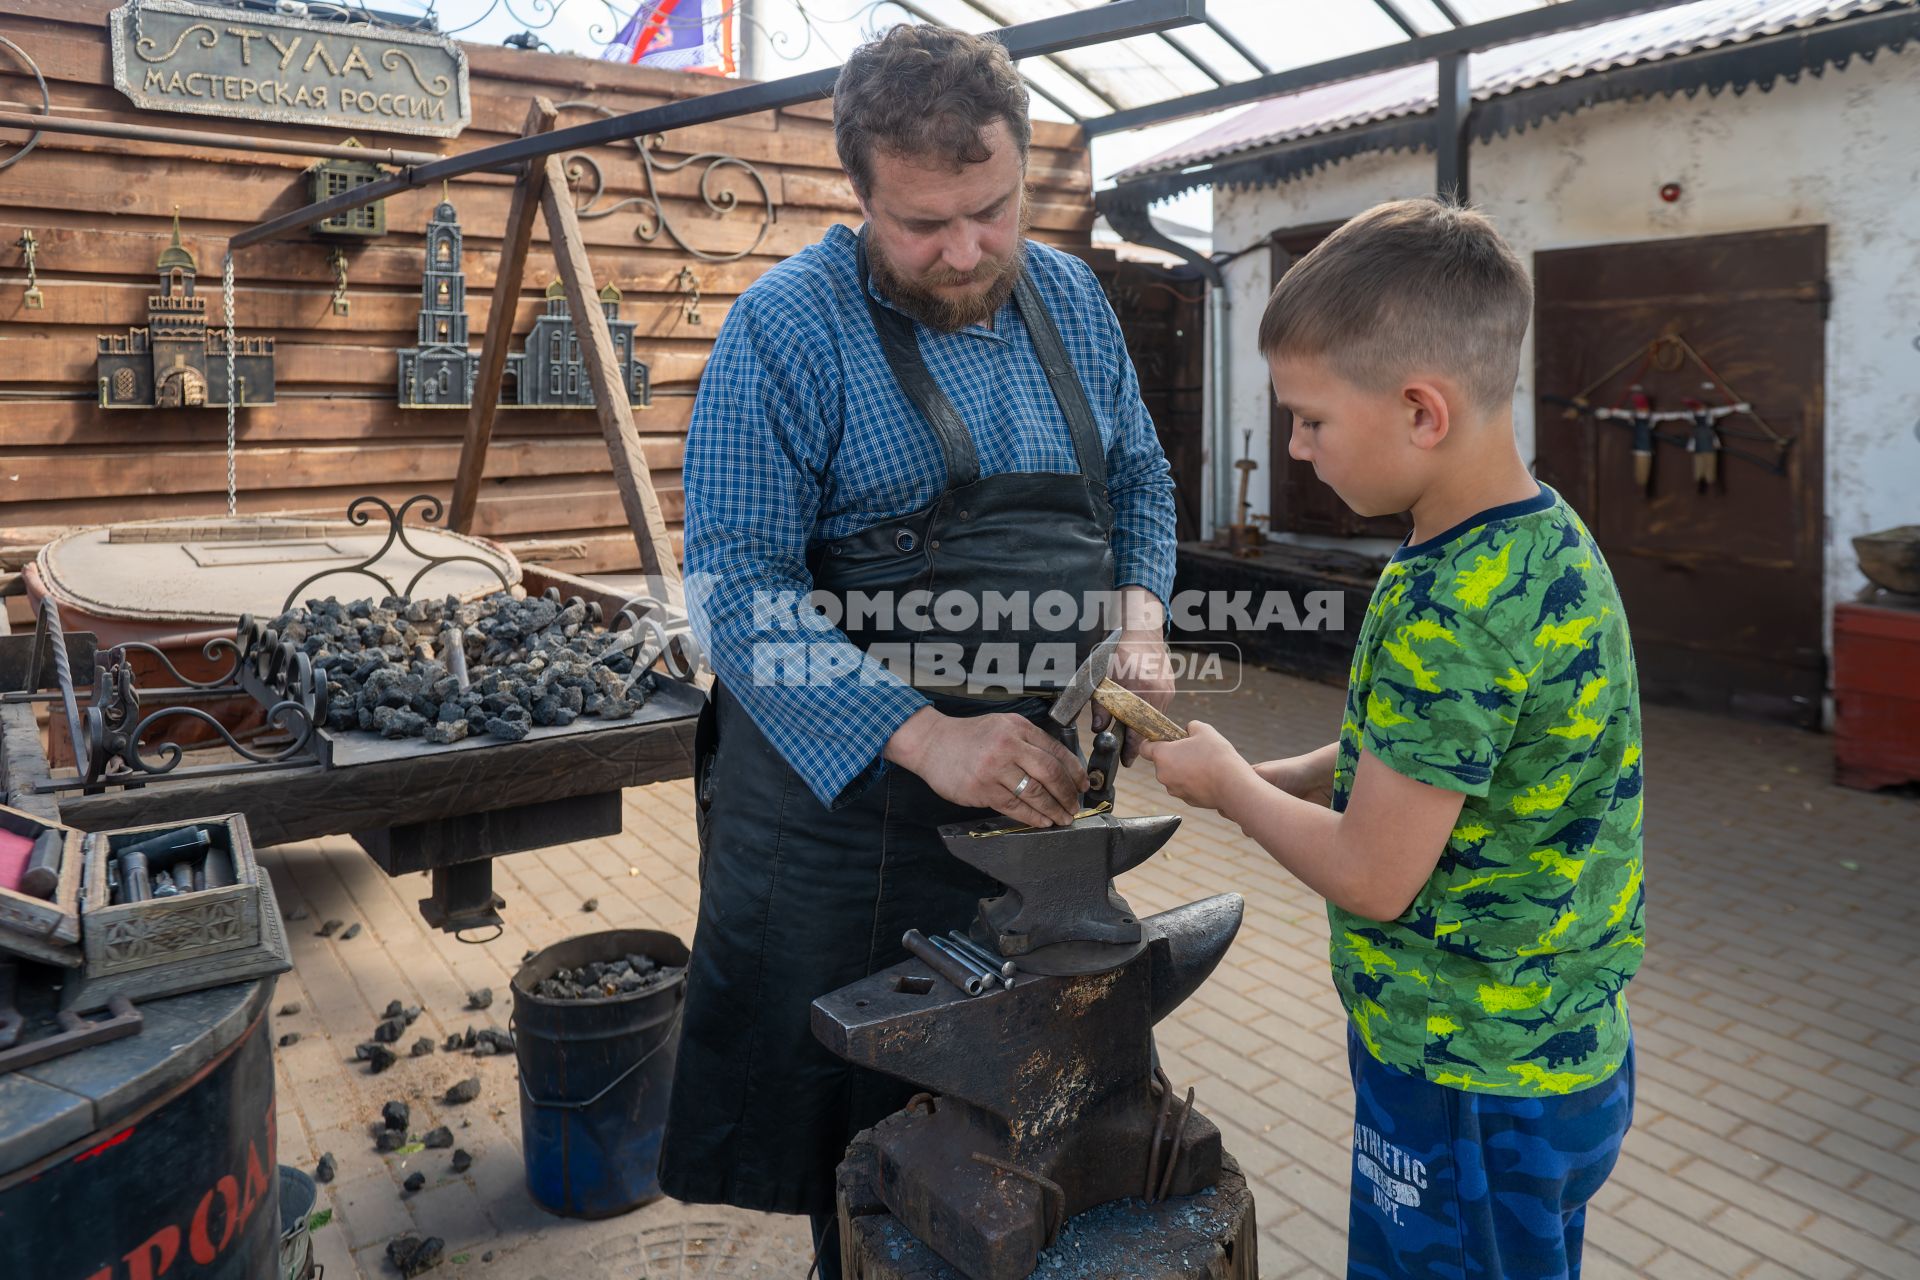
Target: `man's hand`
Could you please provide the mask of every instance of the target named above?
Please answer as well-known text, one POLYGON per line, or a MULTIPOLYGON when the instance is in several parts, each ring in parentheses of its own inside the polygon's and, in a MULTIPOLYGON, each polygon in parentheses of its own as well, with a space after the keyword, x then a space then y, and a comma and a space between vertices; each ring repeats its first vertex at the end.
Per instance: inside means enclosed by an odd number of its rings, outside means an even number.
MULTIPOLYGON (((1144 588, 1132 585, 1122 588, 1123 632, 1112 661, 1110 678, 1163 712, 1173 697, 1174 687, 1169 651, 1164 638, 1164 609, 1157 597, 1144 588)), ((1145 740, 1135 732, 1121 725, 1116 731, 1125 734, 1121 764, 1132 766, 1145 740)), ((1097 734, 1111 725, 1113 716, 1095 702, 1092 711, 1091 729, 1097 734)))
POLYGON ((1253 774, 1253 768, 1219 732, 1204 722, 1194 721, 1188 725, 1188 739, 1171 742, 1146 742, 1143 747, 1145 758, 1154 765, 1159 782, 1170 793, 1183 802, 1202 808, 1219 809, 1227 796, 1253 774))
POLYGON ((942 798, 968 807, 987 808, 1032 826, 1068 825, 1073 821, 1089 781, 1080 762, 1070 751, 1025 718, 1007 712, 956 718, 923 706, 896 730, 883 752, 886 759, 916 773, 942 798))

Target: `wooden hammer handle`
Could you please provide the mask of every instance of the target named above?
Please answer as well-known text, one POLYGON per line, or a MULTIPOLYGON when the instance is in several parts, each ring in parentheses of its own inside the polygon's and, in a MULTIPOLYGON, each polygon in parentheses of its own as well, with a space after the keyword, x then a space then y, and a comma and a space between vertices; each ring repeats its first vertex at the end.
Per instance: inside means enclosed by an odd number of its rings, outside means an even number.
POLYGON ((1110 679, 1105 679, 1093 690, 1093 700, 1122 722, 1148 740, 1157 741, 1179 741, 1189 736, 1185 730, 1137 695, 1110 679))

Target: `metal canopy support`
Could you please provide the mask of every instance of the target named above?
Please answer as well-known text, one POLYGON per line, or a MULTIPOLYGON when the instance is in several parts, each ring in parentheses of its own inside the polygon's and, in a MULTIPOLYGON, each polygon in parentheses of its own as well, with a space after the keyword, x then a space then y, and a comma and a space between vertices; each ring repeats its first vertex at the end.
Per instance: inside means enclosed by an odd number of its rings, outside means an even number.
POLYGON ((1469 199, 1469 129, 1472 101, 1468 54, 1456 53, 1441 57, 1437 63, 1438 87, 1438 107, 1434 120, 1437 165, 1435 191, 1440 198, 1465 205, 1469 199))
POLYGON ((1463 25, 1463 20, 1455 10, 1444 0, 1428 0, 1433 6, 1451 26, 1457 28, 1463 25))
POLYGON ((1562 3, 1403 41, 1393 45, 1335 59, 1088 120, 1084 126, 1090 136, 1145 127, 1366 76, 1378 72, 1422 64, 1451 53, 1465 53, 1668 8, 1689 0, 1566 0, 1562 3))
MULTIPOLYGON (((1076 124, 1085 120, 1085 115, 1030 78, 1022 76, 1028 90, 1064 113, 1076 124)), ((889 4, 921 22, 939 25, 941 21, 923 7, 908 0, 888 0, 889 4)), ((1068 77, 1073 78, 1072 73, 1055 59, 1047 58, 1045 62, 1068 77)))
POLYGON ((1272 74, 1272 68, 1218 20, 1208 16, 1204 21, 1208 28, 1251 66, 1263 75, 1272 74))
MULTIPOLYGON (((1793 30, 1526 88, 1473 102, 1468 135, 1480 143, 1602 103, 1706 92, 1763 90, 1779 81, 1788 81, 1885 50, 1920 44, 1920 8, 1910 5, 1809 28, 1793 30)), ((1275 143, 1207 161, 1149 173, 1094 192, 1097 211, 1110 217, 1114 208, 1144 207, 1194 189, 1211 186, 1261 186, 1286 182, 1340 160, 1379 151, 1420 150, 1434 144, 1432 112, 1423 112, 1275 143)))
POLYGON ((1375 5, 1398 26, 1409 39, 1419 38, 1421 32, 1392 0, 1374 0, 1375 5))
MULTIPOLYGON (((302 228, 316 221, 412 189, 475 172, 507 169, 535 158, 814 101, 829 95, 839 69, 830 68, 793 77, 684 100, 530 137, 524 137, 416 167, 263 222, 231 238, 230 249, 244 248, 302 228)), ((1041 56, 1094 43, 1155 33, 1204 20, 1205 0, 1117 0, 1113 3, 1007 27, 992 33, 1015 59, 1041 56)))
POLYGON ((1159 38, 1166 44, 1180 54, 1186 61, 1204 74, 1217 85, 1225 85, 1229 83, 1227 78, 1180 39, 1170 34, 1163 34, 1159 38))
MULTIPOLYGON (((1110 110, 1119 110, 1119 104, 1084 76, 1062 60, 1049 57, 1046 62, 1083 91, 1110 110)), ((1005 18, 973 0, 959 0, 970 11, 1004 29, 1011 27, 1005 18)), ((924 22, 939 25, 945 24, 919 6, 890 0, 894 7, 900 8, 924 22)))

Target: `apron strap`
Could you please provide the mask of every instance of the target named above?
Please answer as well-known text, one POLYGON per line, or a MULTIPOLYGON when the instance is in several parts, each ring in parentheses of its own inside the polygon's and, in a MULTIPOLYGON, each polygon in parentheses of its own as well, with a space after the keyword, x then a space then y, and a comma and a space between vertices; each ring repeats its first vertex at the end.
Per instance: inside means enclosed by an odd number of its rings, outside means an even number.
POLYGON ((1085 477, 1104 490, 1106 483, 1106 457, 1099 430, 1081 381, 1073 367, 1055 323, 1031 281, 1030 275, 1024 270, 1015 285, 1014 298, 1053 393, 1067 421, 1079 468, 1085 477))
POLYGON ((884 355, 897 382, 932 428, 945 460, 948 490, 970 484, 979 478, 979 465, 969 429, 931 374, 921 354, 913 322, 903 314, 879 303, 868 289, 869 266, 864 228, 857 240, 858 286, 867 304, 884 355))

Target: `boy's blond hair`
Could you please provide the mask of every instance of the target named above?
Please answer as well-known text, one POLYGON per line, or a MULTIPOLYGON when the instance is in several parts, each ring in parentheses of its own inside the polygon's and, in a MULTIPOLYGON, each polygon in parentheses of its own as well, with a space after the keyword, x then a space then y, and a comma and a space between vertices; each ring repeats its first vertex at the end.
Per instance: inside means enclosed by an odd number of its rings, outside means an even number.
POLYGON ((1326 358, 1343 378, 1369 390, 1395 390, 1405 375, 1428 370, 1456 378, 1479 409, 1491 411, 1509 403, 1516 384, 1521 345, 1532 311, 1532 289, 1524 266, 1483 214, 1428 198, 1383 203, 1351 219, 1291 267, 1274 288, 1261 322, 1258 345, 1264 355, 1326 358))

